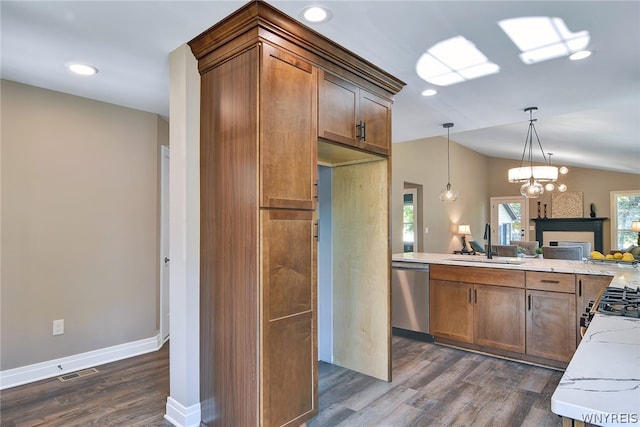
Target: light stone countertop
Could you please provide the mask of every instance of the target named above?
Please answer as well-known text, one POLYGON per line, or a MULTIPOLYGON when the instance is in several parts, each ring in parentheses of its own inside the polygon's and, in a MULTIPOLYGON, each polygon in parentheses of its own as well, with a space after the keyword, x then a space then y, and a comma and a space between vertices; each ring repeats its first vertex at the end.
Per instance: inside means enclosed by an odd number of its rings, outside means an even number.
MULTIPOLYGON (((588 328, 551 399, 551 410, 561 416, 602 426, 640 426, 640 320, 597 313, 588 328)), ((585 263, 581 261, 551 260, 528 258, 505 258, 495 257, 491 261, 482 256, 421 253, 405 253, 392 255, 393 261, 499 268, 521 270, 614 276, 610 286, 635 288, 640 286, 640 269, 627 264, 585 263)))

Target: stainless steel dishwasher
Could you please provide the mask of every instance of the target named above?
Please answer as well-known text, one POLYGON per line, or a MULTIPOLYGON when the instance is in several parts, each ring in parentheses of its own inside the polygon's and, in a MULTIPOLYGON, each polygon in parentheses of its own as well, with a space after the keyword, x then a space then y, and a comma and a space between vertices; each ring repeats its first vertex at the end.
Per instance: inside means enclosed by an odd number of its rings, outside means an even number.
POLYGON ((392 327, 424 334, 429 334, 429 265, 424 263, 414 262, 392 261, 392 327))

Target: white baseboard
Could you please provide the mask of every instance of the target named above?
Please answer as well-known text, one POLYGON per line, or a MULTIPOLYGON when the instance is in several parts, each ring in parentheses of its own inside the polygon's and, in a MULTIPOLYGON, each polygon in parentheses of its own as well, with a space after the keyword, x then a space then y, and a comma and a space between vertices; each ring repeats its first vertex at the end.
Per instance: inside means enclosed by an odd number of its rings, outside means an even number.
POLYGON ((149 338, 83 353, 3 371, 0 371, 0 390, 25 384, 96 366, 158 350, 162 345, 163 341, 159 332, 157 335, 149 338))
POLYGON ((170 422, 175 426, 180 427, 197 427, 200 425, 201 417, 201 412, 200 403, 195 404, 188 407, 185 407, 170 396, 167 399, 165 419, 170 422))

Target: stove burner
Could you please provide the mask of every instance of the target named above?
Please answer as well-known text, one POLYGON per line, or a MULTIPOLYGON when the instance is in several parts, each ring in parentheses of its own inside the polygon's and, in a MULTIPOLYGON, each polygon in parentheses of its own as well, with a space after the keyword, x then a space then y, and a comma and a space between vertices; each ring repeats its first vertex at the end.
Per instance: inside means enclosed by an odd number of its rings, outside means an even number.
POLYGON ((623 288, 608 287, 605 290, 599 302, 598 311, 605 314, 615 315, 627 317, 640 318, 640 287, 636 288, 625 287, 623 288))

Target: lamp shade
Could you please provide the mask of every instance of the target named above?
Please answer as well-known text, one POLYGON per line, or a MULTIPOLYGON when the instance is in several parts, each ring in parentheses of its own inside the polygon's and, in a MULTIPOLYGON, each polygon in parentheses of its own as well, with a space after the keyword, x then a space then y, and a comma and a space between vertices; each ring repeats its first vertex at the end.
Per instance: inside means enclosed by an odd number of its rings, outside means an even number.
POLYGON ((523 182, 527 182, 532 176, 537 182, 556 181, 558 177, 558 168, 553 166, 542 166, 523 166, 509 169, 508 174, 508 179, 510 183, 523 182))
POLYGON ((631 226, 631 230, 634 232, 639 232, 640 234, 640 221, 633 221, 631 226))
POLYGON ((458 234, 465 235, 470 235, 471 233, 470 226, 468 225, 458 225, 458 234))

